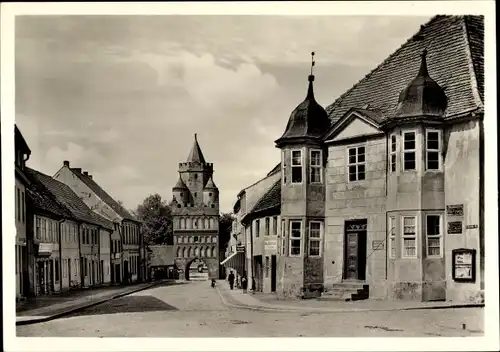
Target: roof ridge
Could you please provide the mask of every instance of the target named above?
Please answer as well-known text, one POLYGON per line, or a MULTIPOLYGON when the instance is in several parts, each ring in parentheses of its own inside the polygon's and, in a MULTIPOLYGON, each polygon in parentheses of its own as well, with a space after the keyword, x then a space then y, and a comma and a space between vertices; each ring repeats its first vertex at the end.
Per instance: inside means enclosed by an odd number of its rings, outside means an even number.
MULTIPOLYGON (((259 199, 252 208, 247 214, 252 214, 257 207, 264 198, 274 190, 277 185, 281 185, 281 176, 279 179, 272 184, 269 188, 259 199)), ((268 208, 261 209, 264 210, 271 207, 266 207, 268 208)))
POLYGON ((437 15, 432 17, 429 21, 422 25, 420 27, 418 31, 404 42, 393 52, 374 68, 371 70, 357 82, 354 84, 336 99, 335 98, 334 102, 326 107, 327 113, 330 114, 330 108, 334 106, 337 102, 341 102, 344 97, 346 96, 354 89, 367 79, 372 76, 372 74, 387 63, 391 59, 401 52, 405 46, 421 33, 423 29, 427 27, 438 19, 442 17, 452 17, 452 15, 437 15))
POLYGON ((462 22, 462 26, 464 34, 464 39, 466 43, 466 57, 468 62, 468 66, 471 78, 470 83, 471 83, 474 99, 480 109, 484 104, 479 91, 477 75, 472 56, 469 29, 467 23, 467 18, 466 14, 461 16, 462 22))

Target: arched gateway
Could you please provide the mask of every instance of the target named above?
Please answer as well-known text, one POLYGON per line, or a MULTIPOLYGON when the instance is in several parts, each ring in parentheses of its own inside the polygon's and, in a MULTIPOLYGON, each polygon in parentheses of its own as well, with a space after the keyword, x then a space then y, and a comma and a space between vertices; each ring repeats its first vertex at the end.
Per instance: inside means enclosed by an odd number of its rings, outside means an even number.
POLYGON ((195 140, 187 161, 179 164, 179 178, 173 189, 173 198, 171 203, 173 226, 175 263, 179 271, 179 277, 188 280, 219 279, 219 245, 218 241, 219 227, 219 192, 213 180, 213 164, 206 162, 195 134, 195 140))

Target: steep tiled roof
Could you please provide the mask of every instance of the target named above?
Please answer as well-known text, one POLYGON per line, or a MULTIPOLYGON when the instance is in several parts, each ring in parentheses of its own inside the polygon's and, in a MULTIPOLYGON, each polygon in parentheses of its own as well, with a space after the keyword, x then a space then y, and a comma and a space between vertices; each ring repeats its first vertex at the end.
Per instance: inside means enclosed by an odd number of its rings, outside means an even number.
POLYGON ((188 189, 181 177, 179 174, 179 178, 176 184, 173 188, 174 189, 188 189))
POLYGON ((195 133, 194 143, 188 157, 187 162, 190 162, 203 164, 205 163, 205 159, 202 152, 197 140, 197 136, 195 133))
POLYGON ((422 26, 419 32, 411 38, 377 67, 342 95, 326 109, 332 122, 336 123, 350 108, 361 108, 369 103, 369 110, 385 117, 390 116, 394 111, 398 102, 399 94, 417 74, 420 64, 420 55, 425 48, 428 52, 427 60, 429 75, 444 89, 448 100, 448 104, 445 115, 449 117, 470 111, 482 107, 481 101, 483 85, 483 16, 435 16, 427 24, 422 26))
POLYGON ((113 229, 113 223, 98 215, 91 211, 85 204, 68 186, 41 172, 29 168, 25 168, 31 180, 38 186, 43 186, 33 191, 41 196, 37 197, 37 203, 45 208, 49 207, 63 215, 81 221, 102 226, 109 229, 113 229), (43 203, 48 201, 48 205, 43 203))
POLYGON ((258 213, 272 208, 279 207, 281 203, 281 179, 279 179, 260 199, 253 208, 249 214, 258 213))
POLYGON ((106 192, 91 178, 81 173, 81 169, 71 168, 69 169, 84 183, 100 198, 110 207, 118 214, 125 219, 136 221, 138 220, 132 215, 106 192))
POLYGON ((207 189, 217 189, 217 188, 214 182, 213 181, 212 177, 210 177, 207 183, 204 188, 207 189))
POLYGON ((30 184, 27 188, 27 197, 35 208, 42 211, 47 212, 58 217, 68 217, 72 218, 73 216, 66 208, 58 203, 55 197, 44 185, 38 178, 38 172, 29 168, 25 168, 25 174, 29 180, 30 184))
POLYGON ((150 245, 149 247, 151 251, 150 254, 151 261, 150 264, 152 266, 159 266, 174 265, 174 247, 170 245, 150 245))
POLYGON ((277 164, 267 175, 267 177, 272 175, 280 171, 281 169, 281 162, 277 164))

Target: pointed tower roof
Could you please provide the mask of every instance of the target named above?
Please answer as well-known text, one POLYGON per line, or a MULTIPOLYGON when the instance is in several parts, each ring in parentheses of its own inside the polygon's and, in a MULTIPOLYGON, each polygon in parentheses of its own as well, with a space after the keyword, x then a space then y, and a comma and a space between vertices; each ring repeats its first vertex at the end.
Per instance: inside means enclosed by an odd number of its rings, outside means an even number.
POLYGON ((427 64, 427 50, 424 49, 421 55, 421 61, 420 68, 416 77, 400 93, 399 98, 394 117, 399 118, 417 116, 428 116, 443 117, 447 106, 447 97, 442 87, 429 76, 427 64))
MULTIPOLYGON (((307 94, 305 100, 296 107, 291 114, 284 133, 276 142, 278 146, 289 139, 312 138, 320 138, 326 131, 330 124, 328 116, 324 108, 316 102, 314 95, 313 82, 315 77, 312 73, 312 68, 311 69, 311 73, 308 78, 309 84, 307 94)), ((314 66, 314 60, 312 63, 312 67, 314 66)))
POLYGON ((217 188, 213 181, 212 176, 210 176, 210 177, 206 185, 205 184, 205 189, 217 189, 217 188))
POLYGON ((179 173, 179 178, 176 184, 173 188, 175 191, 175 189, 184 190, 189 188, 185 185, 185 184, 180 175, 179 173))
POLYGON ((205 160, 202 152, 197 140, 197 135, 195 132, 194 137, 194 143, 188 157, 187 162, 192 163, 197 163, 204 164, 205 160))

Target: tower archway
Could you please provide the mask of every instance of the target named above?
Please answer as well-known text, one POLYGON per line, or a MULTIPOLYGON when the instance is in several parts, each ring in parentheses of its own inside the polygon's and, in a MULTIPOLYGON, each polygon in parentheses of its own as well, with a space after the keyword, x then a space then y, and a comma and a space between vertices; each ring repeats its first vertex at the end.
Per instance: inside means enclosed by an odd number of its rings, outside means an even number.
POLYGON ((209 270, 208 266, 205 261, 197 257, 196 257, 187 263, 185 271, 185 279, 192 281, 204 281, 209 279, 209 270))

